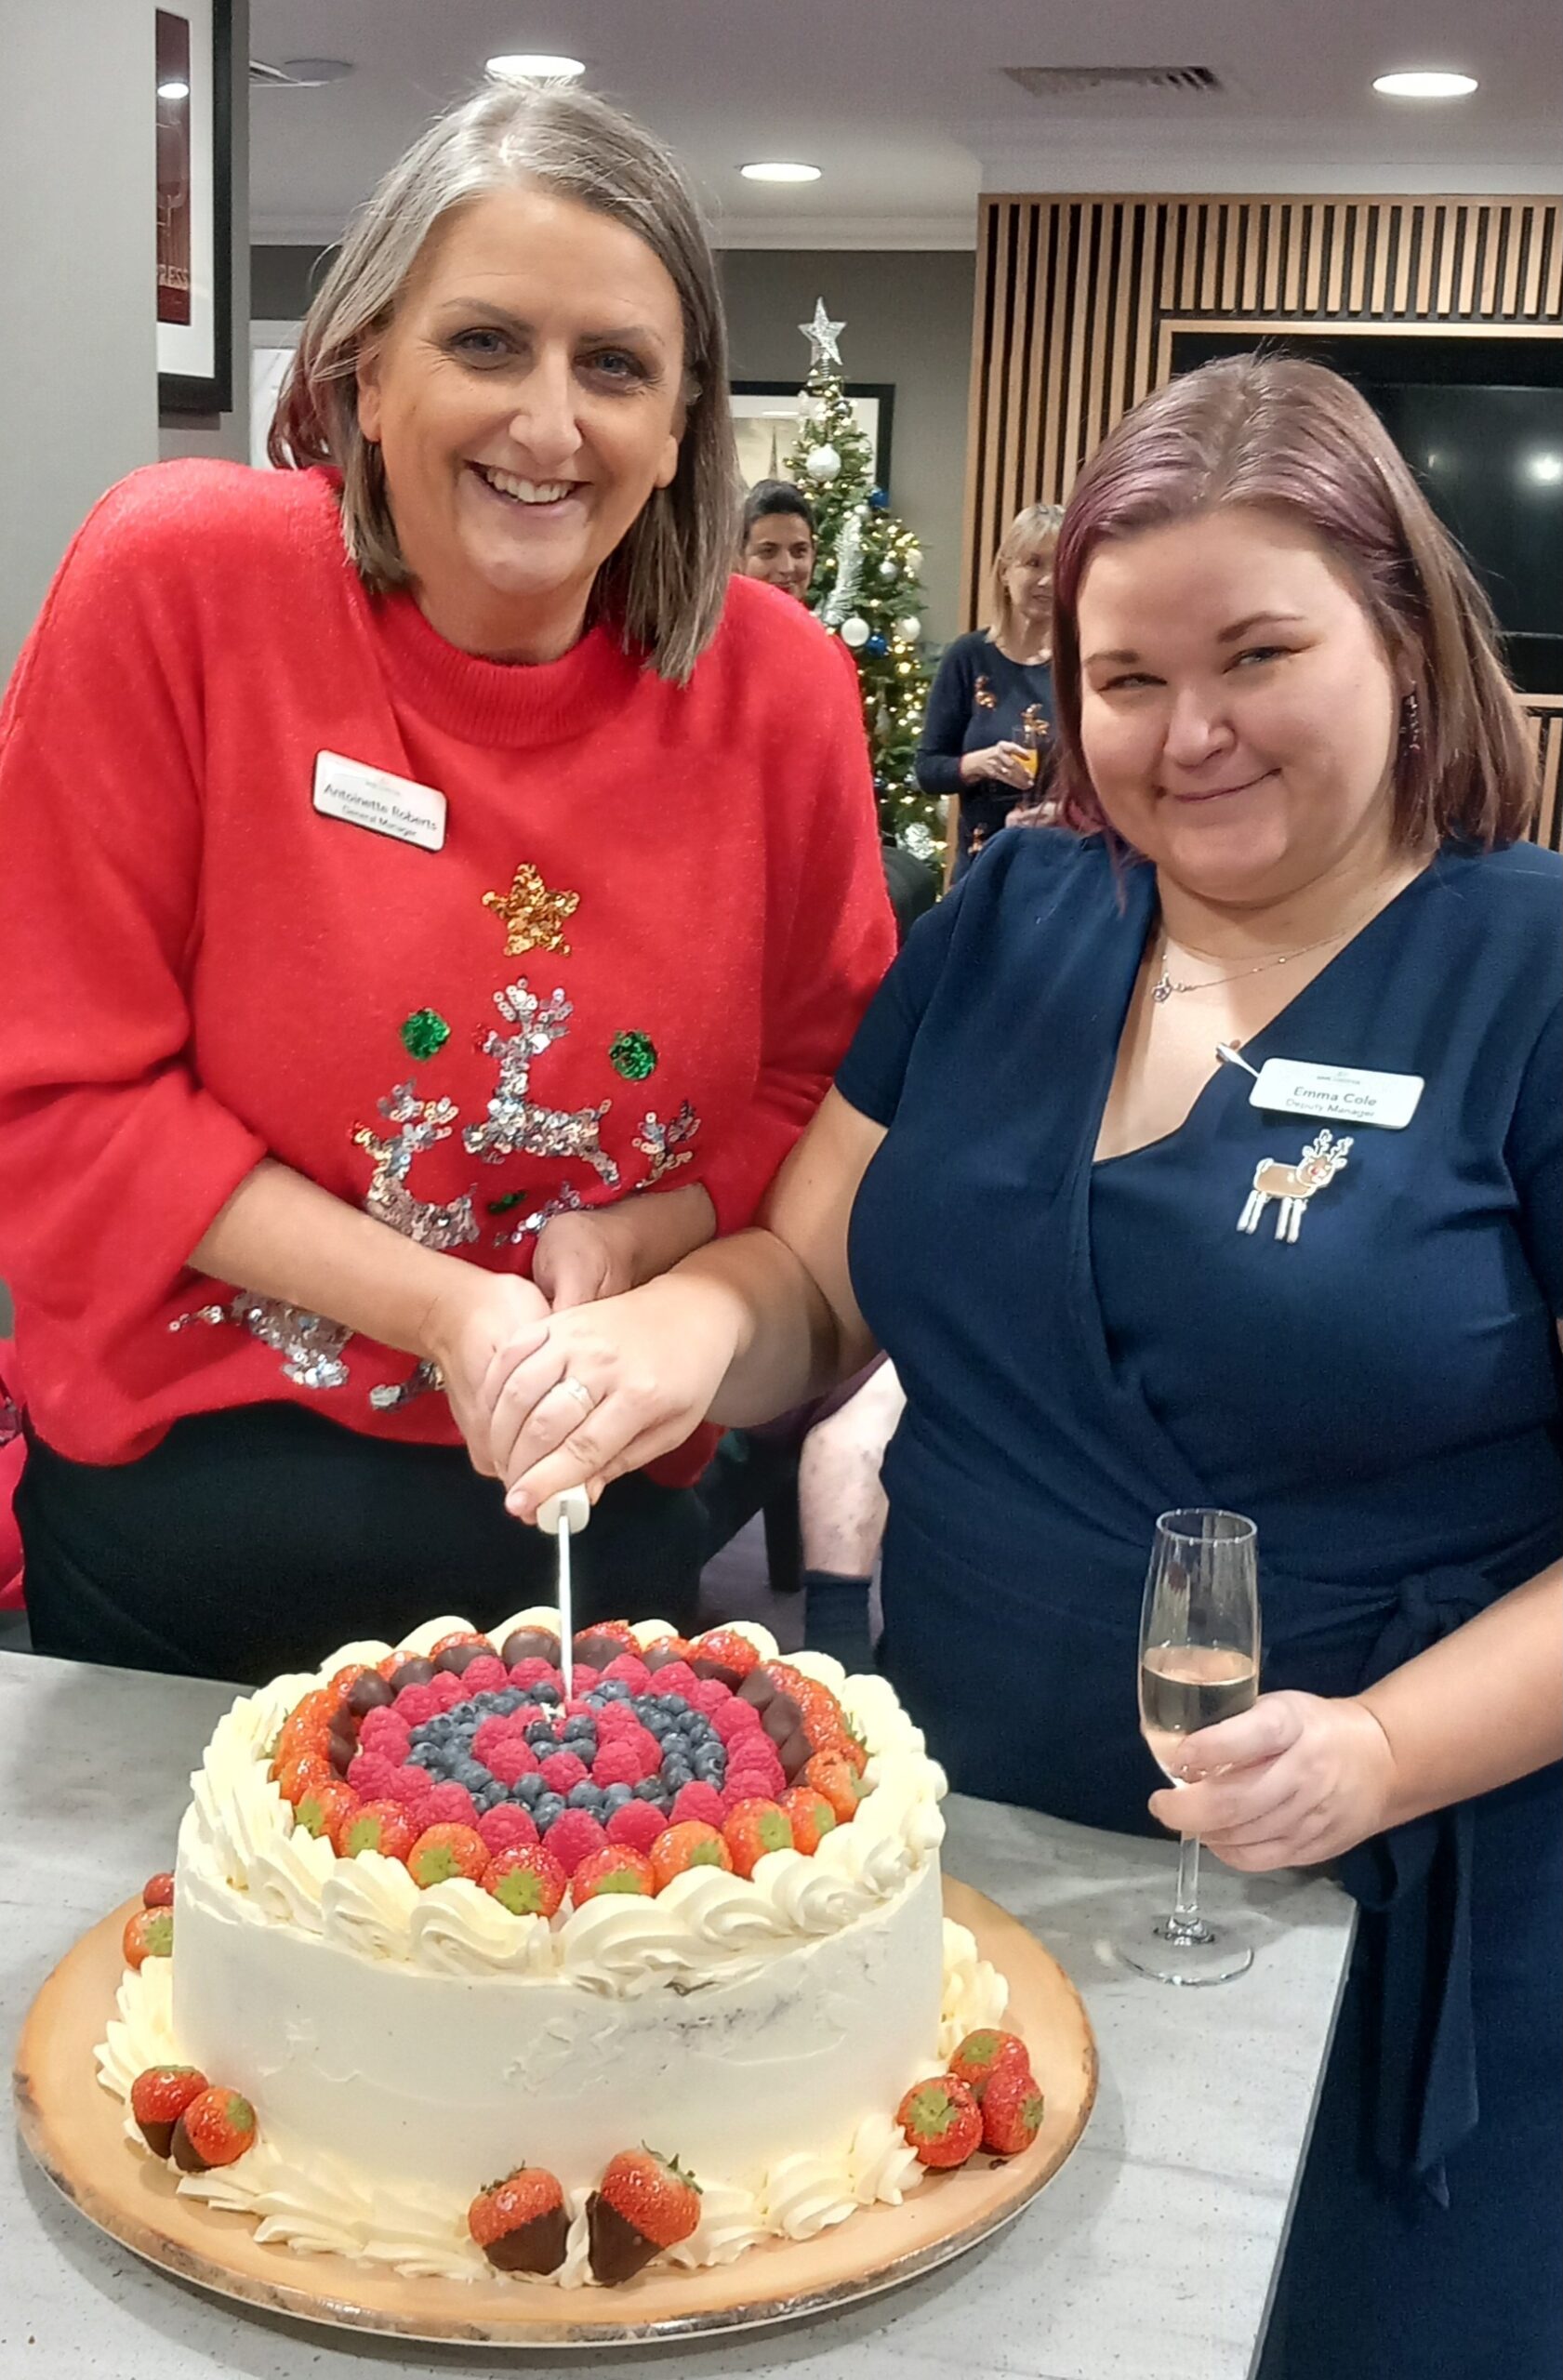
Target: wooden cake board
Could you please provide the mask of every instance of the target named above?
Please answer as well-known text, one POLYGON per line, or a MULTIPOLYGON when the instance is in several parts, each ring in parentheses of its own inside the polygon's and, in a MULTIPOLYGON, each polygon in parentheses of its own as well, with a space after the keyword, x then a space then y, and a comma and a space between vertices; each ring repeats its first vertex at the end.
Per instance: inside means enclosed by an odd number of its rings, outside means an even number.
POLYGON ((1092 2030, 1073 1984, 1039 1942, 990 1899, 946 1877, 945 1912, 968 1929, 1010 1985, 1005 2025, 1025 2037, 1046 2103, 1045 2125, 1033 2148, 1007 2162, 978 2153, 956 2173, 928 2175, 899 2207, 877 2204, 807 2241, 766 2240, 731 2264, 687 2272, 662 2266, 617 2287, 572 2290, 533 2281, 421 2279, 334 2254, 301 2254, 282 2243, 257 2244, 252 2218, 177 2193, 178 2169, 137 2151, 124 2138, 125 2104, 98 2082, 94 2048, 104 2037, 123 1973, 121 1934, 131 1902, 82 1936, 38 1992, 22 2031, 13 2080, 21 2134, 46 2175, 91 2222, 145 2259, 204 2289, 298 2320, 410 2339, 514 2349, 616 2347, 745 2329, 845 2306, 938 2268, 1009 2222, 1062 2166, 1082 2133, 1094 2099, 1098 2061, 1092 2030))

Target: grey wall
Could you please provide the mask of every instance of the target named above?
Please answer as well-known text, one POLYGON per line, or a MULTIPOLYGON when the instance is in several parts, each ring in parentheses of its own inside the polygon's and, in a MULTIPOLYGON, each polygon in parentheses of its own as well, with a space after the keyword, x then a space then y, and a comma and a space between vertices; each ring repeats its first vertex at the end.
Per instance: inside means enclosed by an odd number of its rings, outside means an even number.
MULTIPOLYGON (((957 632, 974 259, 971 253, 729 250, 719 254, 729 317, 734 377, 801 383, 810 351, 798 328, 823 295, 831 317, 846 321, 841 349, 848 379, 894 386, 892 503, 918 534, 925 552, 926 625, 930 637, 944 641, 957 632)), ((293 320, 305 311, 322 249, 258 246, 252 257, 251 303, 257 320, 293 320)))
POLYGON ((69 540, 99 496, 126 472, 156 457, 153 9, 149 0, 71 0, 68 7, 26 0, 0 0, 0 680, 7 673, 69 540))
POLYGON ((161 416, 158 448, 162 459, 191 456, 214 456, 242 462, 249 460, 249 322, 253 311, 250 295, 248 73, 250 0, 232 0, 233 67, 232 229, 232 409, 209 416, 171 414, 161 416))

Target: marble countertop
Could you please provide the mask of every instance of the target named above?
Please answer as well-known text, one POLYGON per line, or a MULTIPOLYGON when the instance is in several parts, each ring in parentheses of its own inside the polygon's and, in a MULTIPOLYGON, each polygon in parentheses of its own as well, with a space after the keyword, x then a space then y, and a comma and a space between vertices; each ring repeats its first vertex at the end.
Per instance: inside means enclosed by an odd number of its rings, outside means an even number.
MULTIPOLYGON (((1207 1908, 1248 1928, 1257 1957, 1246 1977, 1205 1991, 1159 1987, 1113 1963, 1107 1943, 1128 1922, 1167 1907, 1176 1862, 1172 1844, 1093 1832, 1012 1808, 952 1798, 946 1868, 996 1898, 1043 1939, 1082 1991, 1101 2049, 1100 2096, 1084 2138, 1062 2172, 1007 2229, 952 2267, 847 2312, 695 2347, 589 2355, 550 2349, 517 2356, 398 2346, 257 2315, 167 2278, 95 2230, 53 2191, 16 2136, 0 2164, 0 2370, 21 2380, 349 2379, 381 2365, 420 2376, 504 2370, 552 2380, 587 2371, 608 2380, 662 2368, 695 2380, 934 2380, 934 2375, 1021 2375, 1023 2380, 1246 2380, 1253 2368, 1349 1951, 1351 1906, 1328 1882, 1239 1878, 1207 1862, 1207 1908)), ((7 1858, 0 1872, 0 2032, 10 2049, 33 1995, 74 1937, 170 1858, 192 1767, 232 1688, 0 1653, 0 1810, 6 1814, 7 1858)))

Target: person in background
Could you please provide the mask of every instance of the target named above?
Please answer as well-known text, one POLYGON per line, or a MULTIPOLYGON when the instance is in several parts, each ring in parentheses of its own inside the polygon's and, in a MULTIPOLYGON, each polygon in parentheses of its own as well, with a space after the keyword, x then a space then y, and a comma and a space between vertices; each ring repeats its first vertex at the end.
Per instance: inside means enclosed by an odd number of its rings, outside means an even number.
MULTIPOLYGON (((894 947, 858 709, 807 615, 731 573, 737 530, 725 335, 712 256, 681 169, 642 128, 588 94, 505 83, 432 125, 360 213, 311 307, 272 434, 272 473, 194 460, 139 471, 98 505, 64 561, 8 690, 0 765, 0 933, 11 1007, 0 1060, 0 1268, 13 1288, 32 1435, 18 1501, 34 1642, 42 1652, 253 1682, 452 1607, 487 1622, 551 1589, 553 1546, 507 1515, 490 1440, 490 1364, 520 1326, 649 1277, 713 1234, 741 1226, 817 1103, 894 947)), ((578 1615, 694 1617, 703 1534, 693 1488, 715 1434, 703 1434, 610 1495, 577 1551, 578 1615)))
POLYGON ((778 588, 801 601, 806 601, 814 573, 816 550, 815 521, 812 507, 801 489, 791 483, 775 479, 762 481, 749 490, 743 506, 738 567, 744 575, 778 588))
POLYGON ((1563 2364, 1563 859, 1526 841, 1537 777, 1487 601, 1371 408, 1338 376, 1298 359, 1243 355, 1172 380, 1127 416, 1082 468, 1058 542, 1056 643, 1063 800, 1074 827, 1007 834, 911 936, 754 1231, 696 1253, 637 1292, 552 1319, 515 1356, 494 1430, 514 1507, 655 1452, 708 1412, 736 1421, 797 1403, 886 1348, 908 1399, 886 1463, 883 1666, 957 1789, 1107 1828, 1189 1832, 1240 1871, 1328 1866, 1359 1905, 1356 1946, 1278 2287, 1264 2380, 1555 2380, 1563 2364), (1141 1585, 1159 1513, 1189 1505, 1245 1512, 1257 1523, 1265 1662, 1252 1706, 1185 1739, 1176 1790, 1160 1783, 1136 1722, 1141 1585), (579 1420, 552 1391, 567 1370, 599 1401, 579 1420))
POLYGON ((1020 806, 1036 812, 1039 779, 1048 769, 1054 713, 1052 668, 1053 571, 1062 510, 1041 504, 1027 507, 1013 519, 996 553, 992 572, 993 624, 954 639, 942 656, 930 694, 915 766, 919 784, 926 793, 952 798, 956 808, 953 880, 962 877, 976 853, 1020 806))

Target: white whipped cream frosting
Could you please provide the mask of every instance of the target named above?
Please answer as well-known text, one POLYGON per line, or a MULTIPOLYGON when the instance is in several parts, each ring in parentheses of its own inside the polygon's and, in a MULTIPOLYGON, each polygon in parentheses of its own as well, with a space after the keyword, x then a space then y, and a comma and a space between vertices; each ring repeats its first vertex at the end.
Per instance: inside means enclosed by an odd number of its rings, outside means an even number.
MULTIPOLYGON (((787 1850, 763 1857, 749 1880, 711 1868, 689 1871, 654 1899, 616 1894, 562 1912, 552 1923, 514 1914, 465 1879, 418 1891, 402 1863, 369 1853, 346 1861, 300 1827, 268 1772, 270 1745, 289 1711, 351 1662, 374 1666, 393 1648, 378 1641, 345 1645, 314 1673, 285 1675, 232 1705, 207 1745, 179 1838, 180 1891, 217 1896, 266 1923, 291 1924, 373 1960, 400 1961, 436 1974, 561 1976, 609 1996, 653 1990, 664 1978, 727 1977, 806 1938, 835 1934, 895 1897, 940 1846, 945 1778, 887 1683, 878 1676, 850 1676, 828 1656, 802 1652, 790 1664, 831 1689, 868 1750, 868 1793, 851 1820, 826 1835, 812 1857, 787 1850)), ((471 1623, 449 1614, 427 1622, 396 1648, 416 1656, 471 1623)), ((486 1633, 498 1644, 515 1628, 556 1626, 552 1606, 525 1609, 486 1633)), ((763 1627, 735 1624, 765 1660, 778 1658, 775 1641, 763 1627)), ((635 1631, 642 1648, 673 1633, 666 1622, 649 1621, 635 1631)))
MULTIPOLYGON (((258 2241, 390 2266, 405 2274, 462 2280, 495 2277, 467 2228, 467 2199, 446 2190, 373 2174, 319 2145, 281 2132, 261 2111, 259 2137, 233 2165, 179 2177, 179 2192, 253 2218, 258 2241)), ((701 2196, 700 2226, 663 2261, 686 2269, 728 2263, 767 2236, 804 2240, 878 2202, 896 2206, 922 2179, 923 2171, 889 2110, 864 2115, 843 2148, 783 2155, 749 2188, 697 2169, 701 2196)), ((171 1960, 152 1959, 123 1976, 114 2015, 96 2053, 100 2082, 126 2103, 135 2076, 153 2064, 181 2062, 173 2024, 171 1960)), ((944 1921, 945 1970, 939 2025, 940 2054, 965 2031, 972 2009, 983 2024, 1001 2018, 1006 1994, 1002 1978, 980 1957, 967 1929, 944 1921)), ((571 2223, 564 2263, 547 2281, 570 2289, 589 2284, 585 2188, 565 2194, 571 2223)), ((126 2104, 125 2135, 142 2154, 150 2154, 126 2104)), ((930 2058, 907 2074, 907 2085, 940 2068, 930 2058)), ((516 2276, 517 2285, 539 2285, 536 2277, 516 2276)))

